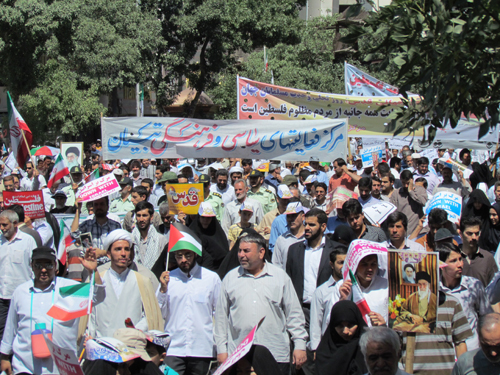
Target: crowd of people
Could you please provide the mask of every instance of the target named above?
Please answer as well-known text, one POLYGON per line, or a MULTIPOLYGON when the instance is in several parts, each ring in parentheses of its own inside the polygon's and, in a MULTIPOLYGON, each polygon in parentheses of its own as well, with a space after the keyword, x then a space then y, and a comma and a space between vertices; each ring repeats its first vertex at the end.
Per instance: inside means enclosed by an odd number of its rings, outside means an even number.
POLYGON ((495 155, 467 150, 439 149, 432 160, 406 147, 385 151, 383 158, 363 167, 361 144, 349 158, 323 162, 313 156, 303 162, 241 159, 181 159, 103 160, 100 140, 85 149, 84 165, 72 165, 69 175, 47 187, 55 158, 43 157, 11 171, 0 161, 3 172, 0 191, 43 191, 46 218, 29 218, 22 204, 6 205, 0 197, 0 304, 1 370, 9 374, 53 374, 59 371, 49 354, 40 349, 36 335, 46 330, 55 345, 72 350, 78 358, 91 342, 112 336, 138 356, 121 364, 108 359, 83 359, 84 374, 207 374, 226 361, 255 326, 259 325, 250 351, 226 371, 230 374, 346 374, 397 375, 407 374, 500 374, 500 366, 500 208, 500 171, 496 171, 495 155), (351 243, 359 238, 393 250, 439 253, 439 294, 430 292, 431 276, 407 263, 402 278, 418 290, 403 303, 401 314, 394 323, 401 331, 389 329, 387 259, 371 253, 360 257, 352 277, 344 280, 342 271, 351 243), (91 282, 92 313, 62 322, 47 314, 63 289, 91 282), (175 183, 203 184, 203 199, 197 215, 173 214, 167 198, 168 186, 175 183), (96 169, 101 176, 112 173, 120 185, 120 192, 89 202, 82 202, 78 195, 96 169), (457 222, 442 208, 425 209, 434 195, 444 190, 462 197, 462 214, 457 222), (375 225, 365 217, 366 209, 387 201, 397 209, 375 225), (370 309, 364 316, 352 297, 358 289, 370 309), (69 223, 72 243, 61 242, 61 219, 69 223), (353 197, 339 201, 334 196, 339 187, 351 192, 353 197), (180 231, 188 238, 169 252, 180 231), (414 343, 412 353, 407 352, 409 337, 414 343))

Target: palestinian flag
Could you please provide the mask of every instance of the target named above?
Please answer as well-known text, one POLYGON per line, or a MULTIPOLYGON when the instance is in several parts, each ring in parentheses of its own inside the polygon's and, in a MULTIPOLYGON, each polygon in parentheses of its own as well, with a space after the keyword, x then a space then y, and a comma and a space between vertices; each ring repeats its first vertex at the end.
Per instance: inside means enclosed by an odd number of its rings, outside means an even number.
POLYGON ((179 223, 173 223, 170 228, 169 239, 168 252, 183 250, 189 250, 194 252, 200 256, 202 255, 202 247, 201 242, 193 231, 187 227, 179 223))
POLYGON ((70 173, 68 168, 62 156, 63 155, 59 153, 55 161, 55 164, 52 170, 47 186, 50 189, 56 181, 57 181, 68 175, 70 173))
POLYGON ((366 322, 366 315, 370 313, 371 311, 368 304, 365 299, 357 281, 354 275, 350 269, 349 268, 349 273, 352 284, 351 293, 351 297, 352 301, 356 304, 366 322))
POLYGON ((52 318, 63 321, 69 321, 83 316, 88 314, 89 310, 91 310, 91 301, 92 283, 79 283, 79 284, 63 287, 59 289, 59 293, 54 304, 47 313, 52 318))
POLYGON ((27 160, 30 155, 30 151, 32 144, 32 133, 22 117, 18 112, 13 103, 9 92, 7 92, 8 98, 8 113, 11 147, 17 162, 20 167, 24 167, 27 160))
POLYGON ((58 249, 58 260, 64 265, 66 264, 67 256, 67 247, 69 247, 75 241, 71 236, 70 231, 67 227, 63 220, 61 218, 60 223, 60 235, 58 249))
POLYGON ((85 184, 90 182, 100 177, 99 172, 99 168, 96 168, 93 172, 86 177, 84 181, 85 181, 85 184))

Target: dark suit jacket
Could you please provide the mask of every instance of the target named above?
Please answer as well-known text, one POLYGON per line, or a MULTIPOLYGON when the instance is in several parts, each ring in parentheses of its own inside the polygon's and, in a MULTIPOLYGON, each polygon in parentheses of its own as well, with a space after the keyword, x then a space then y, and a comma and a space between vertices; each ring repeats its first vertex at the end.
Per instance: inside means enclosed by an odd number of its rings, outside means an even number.
MULTIPOLYGON (((291 279, 298 297, 302 304, 304 288, 304 269, 305 247, 306 247, 305 242, 299 242, 290 246, 287 258, 286 271, 291 279)), ((332 269, 329 264, 330 260, 330 254, 336 247, 341 245, 341 244, 326 237, 319 268, 318 273, 316 286, 318 287, 329 279, 332 274, 332 269)))

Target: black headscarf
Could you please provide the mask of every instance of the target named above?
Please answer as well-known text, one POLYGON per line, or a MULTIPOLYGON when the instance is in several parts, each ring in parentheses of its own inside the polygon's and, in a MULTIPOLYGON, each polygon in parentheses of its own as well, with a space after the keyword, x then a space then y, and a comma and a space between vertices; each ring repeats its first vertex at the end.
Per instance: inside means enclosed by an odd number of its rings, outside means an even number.
MULTIPOLYGON (((496 225, 492 225, 491 219, 488 219, 483 225, 481 229, 481 235, 479 241, 479 246, 483 249, 487 250, 493 253, 495 253, 500 242, 500 222, 496 225)), ((494 209, 500 218, 500 203, 496 203, 489 208, 494 209)))
POLYGON ((363 356, 359 347, 359 339, 362 333, 363 329, 367 326, 363 318, 359 309, 354 302, 347 300, 336 302, 331 311, 330 322, 325 332, 317 349, 315 365, 317 374, 325 374, 332 373, 333 369, 336 374, 349 375, 357 375, 365 374, 367 370, 363 356), (350 341, 345 341, 334 328, 343 322, 348 322, 358 326, 357 330, 354 336, 350 341))
POLYGON ((469 195, 469 199, 467 203, 462 210, 462 217, 470 217, 475 216, 480 218, 483 225, 489 220, 489 213, 490 203, 484 192, 480 189, 476 189, 469 195), (474 202, 482 203, 482 206, 480 210, 476 210, 474 207, 474 202))
MULTIPOLYGON (((222 262, 217 272, 218 272, 219 276, 221 280, 225 277, 225 275, 233 269, 240 266, 238 258, 238 253, 240 238, 247 234, 258 234, 255 230, 251 228, 244 228, 233 246, 230 251, 222 262)), ((268 249, 266 249, 265 260, 271 262, 271 255, 268 249)))
POLYGON ((229 247, 226 235, 216 218, 212 218, 211 222, 207 229, 204 229, 201 224, 199 214, 192 217, 192 222, 189 228, 193 230, 199 237, 202 243, 202 254, 210 254, 213 264, 211 270, 216 271, 219 269, 221 263, 229 252, 229 247))
MULTIPOLYGON (((250 364, 254 370, 257 375, 278 375, 281 373, 280 368, 277 362, 271 353, 266 347, 259 345, 253 345, 249 352, 244 357, 250 364)), ((237 368, 238 364, 236 362, 231 368, 229 374, 233 375, 237 374, 237 368)))
POLYGON ((337 242, 339 242, 343 244, 346 244, 346 246, 349 246, 352 241, 356 239, 357 239, 357 237, 355 233, 351 227, 347 225, 340 225, 335 228, 335 230, 333 234, 332 233, 331 239, 337 242))

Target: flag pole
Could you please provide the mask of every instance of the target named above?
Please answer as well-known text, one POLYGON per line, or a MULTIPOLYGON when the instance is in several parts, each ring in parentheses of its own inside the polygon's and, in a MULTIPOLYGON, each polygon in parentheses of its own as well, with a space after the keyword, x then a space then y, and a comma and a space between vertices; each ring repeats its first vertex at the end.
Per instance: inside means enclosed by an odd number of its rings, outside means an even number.
POLYGON ((30 147, 27 141, 24 130, 22 129, 20 129, 25 143, 27 148, 28 153, 30 154, 31 160, 33 164, 33 169, 37 168, 36 167, 36 163, 34 157, 34 155, 31 155, 30 148, 30 147))

